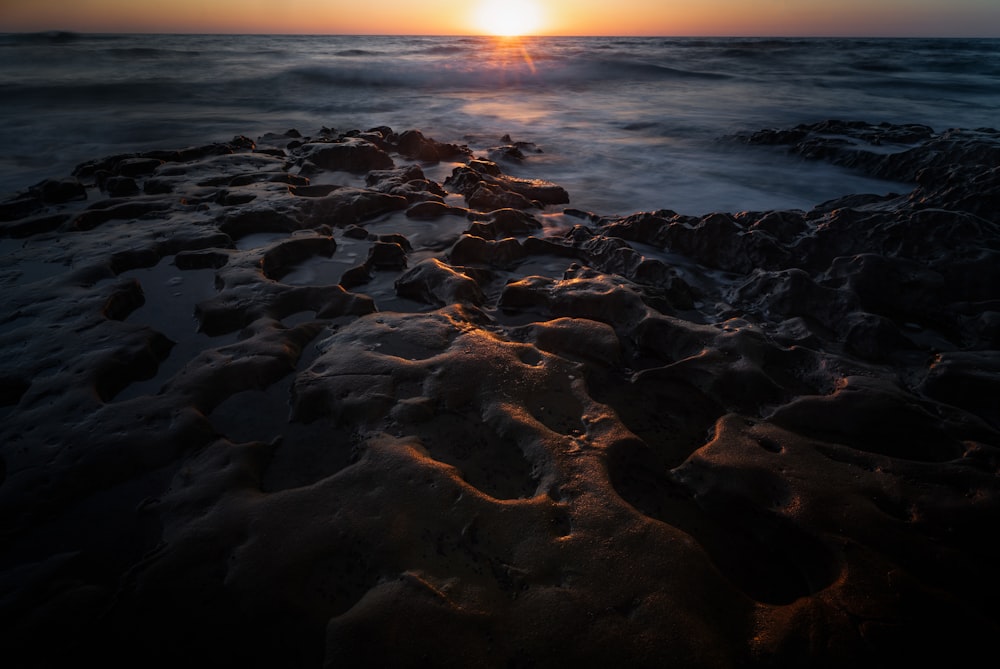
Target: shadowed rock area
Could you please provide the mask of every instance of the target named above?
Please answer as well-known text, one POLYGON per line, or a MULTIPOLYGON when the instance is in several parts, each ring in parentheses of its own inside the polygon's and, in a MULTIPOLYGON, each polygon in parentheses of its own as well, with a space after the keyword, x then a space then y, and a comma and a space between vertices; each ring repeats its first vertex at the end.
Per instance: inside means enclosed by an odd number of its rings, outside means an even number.
POLYGON ((989 651, 1000 629, 997 526, 1000 511, 1000 132, 829 121, 732 138, 914 184, 911 193, 846 196, 811 209, 688 216, 668 209, 615 217, 559 207, 571 198, 559 185, 503 172, 533 158, 534 144, 502 138, 504 165, 412 130, 298 132, 99 159, 0 202, 0 547, 0 622, 12 667, 52 667, 93 659, 112 666, 431 667, 885 667, 930 660, 954 667, 989 651))

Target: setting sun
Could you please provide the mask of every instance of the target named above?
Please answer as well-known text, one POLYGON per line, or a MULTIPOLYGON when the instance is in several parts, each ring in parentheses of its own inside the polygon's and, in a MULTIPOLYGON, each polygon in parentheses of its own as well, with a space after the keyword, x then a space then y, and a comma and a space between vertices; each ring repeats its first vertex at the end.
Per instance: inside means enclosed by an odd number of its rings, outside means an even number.
POLYGON ((529 34, 539 29, 542 23, 542 15, 537 3, 527 0, 481 0, 475 15, 475 23, 484 32, 499 36, 519 36, 529 34))

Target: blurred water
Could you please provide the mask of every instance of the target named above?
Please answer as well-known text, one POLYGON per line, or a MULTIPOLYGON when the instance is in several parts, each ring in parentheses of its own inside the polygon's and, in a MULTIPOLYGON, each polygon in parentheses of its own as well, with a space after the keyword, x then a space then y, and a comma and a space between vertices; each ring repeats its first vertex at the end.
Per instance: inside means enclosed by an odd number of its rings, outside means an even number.
POLYGON ((737 132, 836 118, 927 124, 935 128, 996 126, 1000 99, 1000 40, 856 39, 535 38, 513 41, 471 37, 254 36, 45 34, 0 36, 0 193, 12 193, 44 178, 68 174, 80 161, 113 153, 170 148, 297 128, 308 135, 325 126, 343 130, 388 125, 399 131, 417 127, 434 138, 482 150, 498 143, 502 135, 536 143, 544 152, 508 172, 554 180, 569 189, 573 206, 608 214, 667 207, 684 213, 802 207, 850 192, 889 192, 906 186, 876 182, 836 168, 794 160, 779 150, 745 146, 725 138, 737 132))

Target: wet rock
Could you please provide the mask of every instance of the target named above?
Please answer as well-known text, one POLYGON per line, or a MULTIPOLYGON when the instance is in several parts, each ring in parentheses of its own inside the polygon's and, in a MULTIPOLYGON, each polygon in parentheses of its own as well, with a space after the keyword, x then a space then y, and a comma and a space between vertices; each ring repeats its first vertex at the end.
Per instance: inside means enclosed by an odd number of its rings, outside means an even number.
POLYGON ((529 154, 541 154, 543 151, 532 142, 514 141, 509 134, 504 136, 499 140, 505 144, 488 149, 488 154, 491 161, 507 161, 517 163, 523 162, 529 154))
POLYGON ((78 200, 83 200, 87 199, 86 188, 75 178, 70 177, 58 180, 46 180, 29 189, 29 193, 35 194, 40 197, 43 202, 56 204, 60 204, 78 200))
POLYGON ((526 252, 523 246, 515 239, 509 238, 498 241, 486 240, 479 237, 464 234, 452 247, 449 252, 449 261, 455 265, 483 265, 495 267, 509 267, 526 257, 526 252))
POLYGON ((302 148, 302 154, 315 165, 326 170, 366 173, 372 170, 380 170, 391 169, 394 165, 392 159, 387 153, 370 142, 353 138, 346 138, 341 141, 306 144, 302 148))
POLYGON ((744 141, 753 144, 788 145, 790 151, 808 158, 827 160, 836 164, 861 170, 879 178, 910 182, 916 181, 919 173, 926 170, 940 170, 956 164, 975 171, 986 167, 995 167, 1000 161, 1000 132, 992 129, 953 129, 938 134, 926 126, 914 124, 893 125, 888 123, 874 124, 861 121, 825 121, 814 124, 802 125, 787 131, 766 130, 743 137, 744 141), (887 146, 897 147, 896 151, 884 151, 887 146), (880 150, 871 150, 876 145, 880 150))
POLYGON ((934 357, 920 388, 925 395, 940 402, 960 407, 979 416, 996 430, 1000 430, 1000 364, 1000 354, 993 350, 973 352, 956 351, 943 353, 934 357))
POLYGON ((420 263, 402 275, 395 283, 395 289, 398 296, 441 307, 453 304, 468 304, 479 306, 483 304, 485 298, 477 282, 472 278, 461 272, 460 268, 453 268, 432 257, 420 263))
POLYGON ((502 174, 494 163, 483 161, 472 161, 469 165, 455 168, 452 174, 445 181, 445 185, 455 191, 463 194, 471 207, 484 211, 506 208, 520 209, 541 208, 545 205, 566 203, 570 199, 564 189, 553 183, 540 180, 519 179, 502 174))
POLYGON ((404 269, 407 264, 406 251, 400 243, 383 241, 375 241, 370 248, 367 260, 366 265, 375 269, 404 269))
POLYGON ((344 236, 349 238, 365 240, 369 237, 368 231, 363 227, 356 225, 348 225, 344 230, 344 236))
POLYGON ((365 284, 371 281, 372 277, 372 269, 369 264, 364 263, 348 270, 343 273, 339 281, 339 285, 348 290, 365 284))
POLYGON ((133 178, 125 176, 112 176, 105 180, 102 185, 103 189, 112 197, 122 197, 136 194, 140 192, 140 188, 133 178))
POLYGON ((112 170, 115 174, 127 177, 139 177, 149 175, 156 171, 164 161, 154 158, 134 157, 136 158, 126 158, 117 162, 112 170))
POLYGON ((408 166, 392 170, 377 170, 369 172, 366 176, 366 185, 373 190, 406 197, 411 201, 438 200, 446 195, 444 189, 436 183, 427 179, 419 166, 415 165, 408 166))
POLYGON ((270 247, 265 251, 261 259, 261 268, 265 277, 274 280, 279 280, 299 263, 309 258, 317 256, 329 257, 333 255, 336 249, 336 243, 332 237, 323 236, 293 238, 270 247))
POLYGON ((41 200, 37 195, 28 193, 23 193, 7 199, 0 203, 0 221, 15 221, 34 214, 42 209, 43 205, 41 200))
POLYGON ((475 221, 465 233, 487 239, 495 239, 519 235, 529 234, 540 229, 542 225, 535 217, 521 210, 508 208, 493 211, 486 215, 485 221, 475 221))
POLYGON ((409 204, 406 198, 372 191, 345 187, 333 191, 327 196, 303 200, 301 211, 305 213, 310 225, 326 224, 335 227, 344 227, 364 221, 385 213, 405 209, 409 204))
MULTIPOLYGON (((899 154, 893 169, 923 168, 910 194, 846 196, 805 211, 743 212, 692 217, 664 209, 615 218, 573 209, 536 216, 514 209, 472 211, 419 223, 402 212, 441 211, 435 186, 417 167, 370 172, 364 187, 310 186, 290 169, 309 169, 312 147, 347 143, 399 154, 399 137, 387 126, 300 139, 286 134, 187 149, 108 157, 80 168, 79 184, 110 183, 123 160, 163 161, 152 174, 130 177, 147 192, 91 202, 23 194, 0 206, 2 308, 0 312, 0 575, 8 591, 0 602, 13 653, 52 667, 88 659, 148 658, 150 647, 219 664, 395 666, 429 658, 444 666, 486 656, 495 665, 872 666, 935 655, 940 638, 972 640, 948 658, 971 659, 997 635, 995 551, 982 532, 1000 519, 998 393, 1000 332, 1000 230, 992 208, 991 132, 927 134, 919 127, 830 123, 760 140, 801 143, 803 152, 835 162, 853 153, 899 154)), ((490 161, 472 160, 452 173, 451 189, 467 197, 485 186, 542 204, 490 161)), ((435 145, 411 133, 415 153, 435 145)))
POLYGON ((482 182, 466 199, 470 208, 487 211, 505 208, 521 209, 542 208, 541 202, 533 201, 518 193, 507 190, 500 186, 482 182))
POLYGON ((289 189, 292 194, 297 196, 314 198, 317 197, 325 197, 333 192, 343 187, 335 184, 316 184, 314 185, 295 186, 289 189))
POLYGON ((398 233, 390 233, 388 234, 380 234, 375 237, 375 241, 390 244, 398 244, 407 253, 413 252, 413 246, 407 237, 398 233))
POLYGON ((396 144, 396 150, 404 156, 422 161, 435 163, 444 160, 456 160, 472 155, 468 147, 451 144, 447 144, 425 137, 419 130, 407 130, 399 135, 396 144))
POLYGON ((633 327, 647 315, 648 309, 637 292, 627 282, 582 268, 567 273, 567 278, 562 280, 534 276, 509 283, 505 286, 498 302, 500 308, 509 311, 533 311, 553 318, 564 317, 587 319, 605 323, 617 330, 625 331, 633 327))
POLYGON ((466 216, 469 212, 465 208, 449 206, 442 202, 427 201, 418 203, 410 207, 406 211, 406 217, 421 220, 436 220, 444 216, 466 216))

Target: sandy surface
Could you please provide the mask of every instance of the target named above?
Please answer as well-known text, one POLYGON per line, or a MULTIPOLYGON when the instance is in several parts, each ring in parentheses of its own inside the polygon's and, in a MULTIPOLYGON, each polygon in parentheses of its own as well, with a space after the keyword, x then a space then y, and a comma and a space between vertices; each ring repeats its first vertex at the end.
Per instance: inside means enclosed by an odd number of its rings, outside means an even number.
POLYGON ((720 213, 695 218, 664 209, 615 219, 571 209, 571 196, 554 184, 510 177, 537 147, 503 141, 487 158, 410 132, 278 134, 208 146, 101 159, 0 203, 0 624, 6 667, 51 667, 94 660, 112 666, 427 667, 677 666, 681 667, 880 666, 969 661, 997 639, 1000 401, 1000 134, 986 130, 939 133, 919 127, 829 123, 739 137, 915 185, 910 194, 852 196, 805 211, 720 213))

